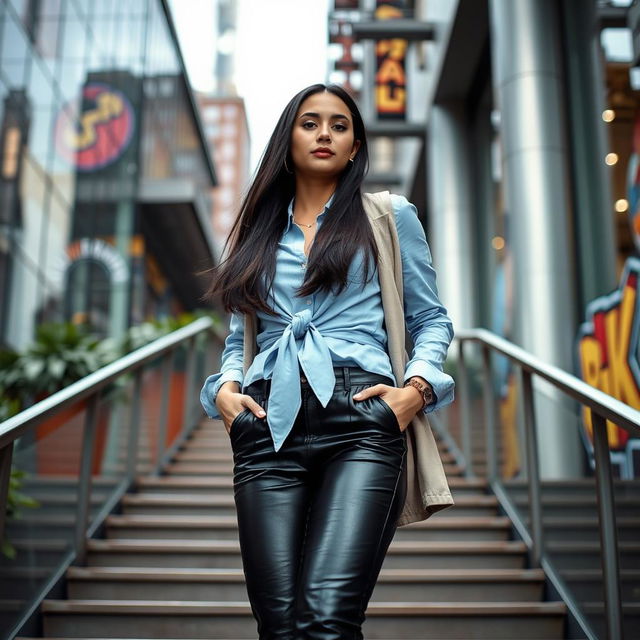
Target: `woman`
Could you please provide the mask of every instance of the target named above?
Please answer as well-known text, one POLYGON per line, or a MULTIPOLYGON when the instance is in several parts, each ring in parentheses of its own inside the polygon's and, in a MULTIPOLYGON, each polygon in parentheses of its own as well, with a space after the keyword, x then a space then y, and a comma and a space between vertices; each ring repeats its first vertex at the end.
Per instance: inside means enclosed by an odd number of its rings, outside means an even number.
POLYGON ((230 235, 231 249, 225 261, 215 269, 209 296, 219 295, 232 315, 220 372, 207 378, 200 397, 209 417, 221 418, 229 434, 234 456, 234 487, 241 550, 249 599, 261 639, 362 638, 363 617, 405 499, 406 427, 419 411, 427 412, 451 402, 454 382, 441 369, 453 333, 451 323, 438 299, 430 252, 414 206, 398 195, 392 199, 402 258, 405 318, 414 342, 414 353, 405 370, 406 386, 396 387, 389 356, 377 271, 378 253, 364 208, 361 186, 369 162, 363 120, 352 98, 340 86, 315 84, 294 95, 280 117, 230 235), (258 352, 247 371, 243 371, 243 315, 256 313, 258 352))

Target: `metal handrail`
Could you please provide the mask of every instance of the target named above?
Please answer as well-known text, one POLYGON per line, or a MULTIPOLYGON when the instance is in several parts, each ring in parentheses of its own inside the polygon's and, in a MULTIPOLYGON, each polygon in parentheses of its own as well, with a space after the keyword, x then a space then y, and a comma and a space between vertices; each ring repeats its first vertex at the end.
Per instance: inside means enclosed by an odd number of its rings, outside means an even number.
POLYGON ((14 637, 36 612, 39 602, 54 585, 64 569, 73 562, 84 562, 87 535, 96 531, 119 499, 131 486, 135 480, 139 441, 138 433, 141 414, 142 376, 145 364, 160 359, 162 392, 157 457, 152 473, 158 473, 195 424, 194 408, 196 404, 194 389, 199 386, 197 367, 197 349, 203 347, 206 369, 211 352, 206 345, 198 344, 199 337, 204 335, 218 347, 222 346, 225 336, 209 316, 198 319, 186 326, 143 346, 51 395, 0 424, 0 540, 4 531, 14 441, 31 432, 46 419, 83 400, 87 401, 82 437, 74 543, 72 551, 65 557, 47 582, 33 599, 12 631, 10 637, 14 637), (89 509, 92 481, 91 464, 96 436, 98 408, 103 390, 111 383, 126 374, 134 374, 131 421, 128 441, 126 470, 123 478, 89 528, 89 509), (180 429, 171 446, 167 447, 166 439, 168 416, 168 399, 175 351, 185 345, 188 349, 186 369, 185 398, 180 429))
POLYGON ((0 449, 12 442, 38 423, 64 408, 97 392, 122 375, 138 368, 149 361, 166 354, 187 340, 206 330, 215 330, 211 318, 200 318, 186 326, 161 337, 105 366, 47 397, 12 417, 0 423, 0 449))
MULTIPOLYGON (((496 495, 527 543, 532 564, 545 568, 567 604, 575 619, 590 639, 597 639, 573 598, 559 579, 553 563, 544 552, 542 518, 541 488, 538 467, 538 448, 533 390, 533 376, 545 380, 574 400, 591 409, 599 526, 601 541, 608 640, 623 640, 620 590, 620 573, 611 466, 607 434, 607 419, 636 436, 640 436, 640 412, 553 365, 548 364, 514 344, 484 329, 458 330, 456 334, 460 367, 459 388, 461 407, 463 452, 467 460, 471 460, 470 392, 464 346, 470 342, 480 343, 482 350, 483 390, 485 413, 488 479, 496 495), (526 456, 529 497, 529 530, 519 516, 498 475, 495 430, 496 407, 491 381, 491 351, 507 357, 519 368, 522 379, 522 395, 525 435, 524 444, 526 456)), ((467 468, 467 475, 473 474, 470 463, 467 468)))

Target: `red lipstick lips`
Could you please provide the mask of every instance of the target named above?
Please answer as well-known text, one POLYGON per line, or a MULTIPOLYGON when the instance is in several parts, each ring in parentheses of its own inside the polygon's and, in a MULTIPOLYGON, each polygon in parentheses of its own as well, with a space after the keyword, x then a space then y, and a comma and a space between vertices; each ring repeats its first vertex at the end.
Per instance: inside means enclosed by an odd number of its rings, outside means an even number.
POLYGON ((334 155, 334 151, 333 153, 329 148, 323 147, 321 147, 316 149, 311 153, 314 155, 321 158, 326 158, 331 156, 334 155))

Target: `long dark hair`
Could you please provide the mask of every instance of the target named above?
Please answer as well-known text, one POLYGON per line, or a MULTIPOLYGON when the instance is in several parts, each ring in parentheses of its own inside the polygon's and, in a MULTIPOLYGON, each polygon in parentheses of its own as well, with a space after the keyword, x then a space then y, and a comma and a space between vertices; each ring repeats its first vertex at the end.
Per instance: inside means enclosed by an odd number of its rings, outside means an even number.
POLYGON ((286 106, 277 123, 261 159, 259 167, 241 206, 223 249, 224 260, 210 271, 211 284, 202 300, 210 300, 220 295, 226 312, 249 313, 258 309, 276 315, 265 300, 275 277, 277 247, 287 223, 287 207, 295 193, 295 175, 285 170, 285 159, 291 172, 293 167, 290 151, 291 137, 295 118, 302 102, 313 94, 327 90, 340 98, 350 110, 354 129, 354 139, 361 142, 356 155, 339 176, 333 200, 312 244, 304 280, 296 295, 303 297, 320 290, 330 291, 336 287, 336 295, 346 287, 349 268, 356 253, 361 247, 364 251, 364 280, 368 280, 370 266, 377 264, 378 252, 362 202, 361 184, 368 169, 368 152, 364 123, 356 104, 350 95, 339 85, 314 84, 297 93, 286 106))

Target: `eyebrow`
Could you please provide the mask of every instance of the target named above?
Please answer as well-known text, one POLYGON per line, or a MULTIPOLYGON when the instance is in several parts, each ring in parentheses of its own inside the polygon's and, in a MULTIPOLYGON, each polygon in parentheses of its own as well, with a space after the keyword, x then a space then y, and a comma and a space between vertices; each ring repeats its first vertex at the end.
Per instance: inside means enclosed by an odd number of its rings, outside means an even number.
MULTIPOLYGON (((306 112, 300 116, 300 118, 307 117, 312 117, 319 118, 320 114, 313 112, 306 112)), ((343 119, 348 121, 348 119, 345 115, 341 114, 333 114, 330 119, 343 119)))

